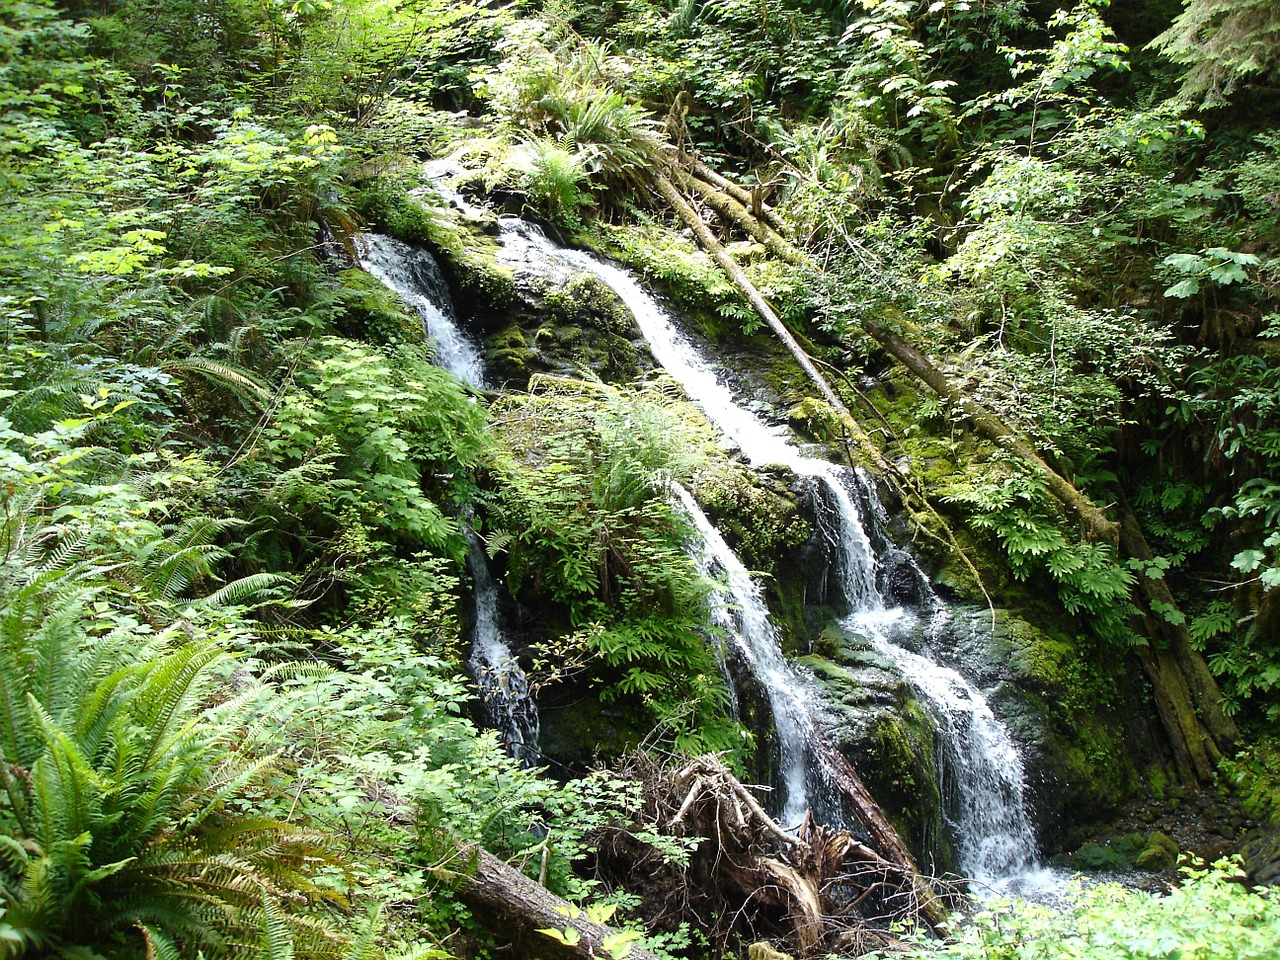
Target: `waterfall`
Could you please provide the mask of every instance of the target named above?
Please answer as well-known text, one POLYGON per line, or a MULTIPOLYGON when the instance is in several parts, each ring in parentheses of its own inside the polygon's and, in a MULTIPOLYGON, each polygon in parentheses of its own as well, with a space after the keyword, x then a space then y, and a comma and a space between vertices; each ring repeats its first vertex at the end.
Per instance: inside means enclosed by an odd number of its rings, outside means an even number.
MULTIPOLYGON (((539 762, 540 719, 529 689, 528 680, 502 634, 498 590, 489 571, 488 559, 478 536, 468 528, 468 568, 472 576, 474 592, 474 624, 469 666, 476 683, 485 724, 498 732, 509 754, 523 765, 531 766, 539 762)), ((459 325, 445 278, 433 256, 427 251, 378 234, 364 234, 360 266, 394 292, 418 314, 436 346, 438 363, 459 379, 479 389, 484 386, 483 363, 478 347, 465 335, 459 325)))
MULTIPOLYGON (((512 264, 535 272, 541 262, 590 274, 609 286, 632 312, 656 359, 752 465, 782 464, 809 482, 819 511, 818 524, 836 565, 838 588, 848 610, 847 625, 895 665, 924 702, 940 730, 940 759, 950 801, 948 818, 956 839, 960 870, 984 884, 999 887, 1036 871, 1035 839, 1026 808, 1024 771, 1016 746, 980 691, 958 673, 894 642, 915 621, 916 613, 888 604, 878 584, 878 558, 857 500, 865 501, 873 524, 884 512, 867 477, 804 454, 777 428, 770 427, 736 400, 733 392, 681 331, 665 308, 626 271, 584 252, 559 248, 534 227, 517 220, 503 219, 501 237, 512 264)), ((687 494, 678 493, 728 583, 737 611, 717 616, 766 690, 777 724, 788 815, 807 799, 801 791, 820 776, 807 745, 815 734, 806 703, 818 695, 802 686, 778 649, 776 634, 765 618, 757 625, 758 590, 743 573, 740 592, 733 555, 687 494), (802 761, 810 772, 795 769, 802 761)), ((925 601, 934 620, 945 620, 945 608, 924 581, 925 601)))
POLYGON ((474 583, 474 625, 469 665, 478 688, 486 725, 498 731, 508 753, 523 765, 533 767, 539 760, 540 719, 529 689, 528 681, 501 632, 498 589, 489 572, 488 558, 479 537, 468 530, 468 564, 474 583))
POLYGON ((776 629, 771 621, 759 587, 687 490, 675 483, 671 489, 700 536, 694 556, 704 574, 724 582, 726 595, 711 607, 713 625, 722 630, 736 655, 744 661, 764 689, 774 720, 777 737, 779 779, 783 793, 778 807, 783 825, 797 825, 809 807, 809 771, 817 769, 811 754, 818 734, 813 719, 803 704, 811 697, 782 653, 776 629))
POLYGON ((438 264, 428 251, 410 246, 392 238, 370 233, 363 236, 363 252, 360 258, 361 267, 394 292, 419 315, 426 331, 435 343, 438 363, 459 379, 477 388, 484 387, 483 364, 478 347, 464 334, 458 323, 446 282, 438 264))

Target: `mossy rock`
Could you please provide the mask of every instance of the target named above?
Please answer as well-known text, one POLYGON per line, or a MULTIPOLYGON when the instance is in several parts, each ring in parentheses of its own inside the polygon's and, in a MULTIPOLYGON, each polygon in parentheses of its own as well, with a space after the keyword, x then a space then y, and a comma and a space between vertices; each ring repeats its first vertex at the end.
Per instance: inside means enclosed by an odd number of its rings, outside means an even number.
POLYGON ((564 706, 544 708, 541 715, 541 749, 544 756, 562 768, 582 769, 599 760, 614 759, 635 748, 651 730, 651 722, 616 705, 602 703, 595 692, 578 690, 583 695, 564 706))
POLYGON ((837 443, 841 439, 842 427, 839 417, 828 403, 818 398, 808 397, 791 407, 787 412, 788 423, 795 431, 825 443, 837 443))
POLYGON ((1136 856, 1134 862, 1139 869, 1155 872, 1162 872, 1172 870, 1177 866, 1179 851, 1177 843, 1167 835, 1157 831, 1149 835, 1142 850, 1136 856))
POLYGON ((747 568, 774 575, 776 566, 809 540, 812 526, 801 514, 794 497, 780 480, 768 484, 768 475, 755 472, 736 462, 725 461, 716 468, 699 476, 695 489, 698 500, 747 568))
POLYGON ((526 334, 518 325, 510 324, 487 339, 486 344, 490 370, 497 373, 497 378, 502 381, 519 380, 527 379, 531 365, 536 364, 539 355, 537 350, 532 347, 526 334))
POLYGON ((645 365, 636 344, 643 340, 631 316, 612 291, 593 277, 578 277, 558 287, 539 278, 519 277, 490 259, 493 251, 482 244, 452 260, 460 288, 454 303, 482 333, 489 379, 510 389, 522 389, 533 374, 544 373, 570 377, 595 376, 609 382, 629 382, 639 377, 645 365))
POLYGON ((360 269, 341 270, 337 275, 339 285, 335 295, 339 309, 334 318, 334 327, 342 336, 379 345, 424 344, 428 341, 421 318, 406 307, 398 297, 373 276, 360 269))
POLYGON ((850 647, 851 640, 837 631, 827 631, 821 646, 839 648, 839 663, 816 656, 802 657, 800 662, 810 669, 823 689, 825 705, 821 722, 828 737, 849 759, 880 806, 926 868, 941 874, 951 867, 952 853, 943 818, 943 799, 937 764, 936 733, 933 721, 890 662, 868 647, 850 647))
POLYGON ((511 269, 498 263, 496 257, 496 246, 489 244, 471 244, 461 253, 444 252, 440 258, 450 278, 455 309, 461 315, 483 330, 502 323, 519 302, 514 273, 511 269))

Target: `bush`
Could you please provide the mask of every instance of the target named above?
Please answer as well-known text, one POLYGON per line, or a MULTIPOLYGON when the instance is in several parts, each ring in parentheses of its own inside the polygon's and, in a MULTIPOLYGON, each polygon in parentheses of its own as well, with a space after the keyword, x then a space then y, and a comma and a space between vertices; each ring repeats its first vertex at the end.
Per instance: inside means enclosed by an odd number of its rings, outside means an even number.
POLYGON ((1161 958, 1188 960, 1261 960, 1275 957, 1280 937, 1280 902, 1272 888, 1248 888, 1239 882, 1244 874, 1225 860, 1208 869, 1184 868, 1185 882, 1166 896, 1155 896, 1113 884, 1073 883, 1069 889, 1069 905, 1061 911, 1023 901, 993 903, 972 917, 954 940, 940 947, 921 949, 916 957, 951 957, 969 960, 1146 960, 1161 958))

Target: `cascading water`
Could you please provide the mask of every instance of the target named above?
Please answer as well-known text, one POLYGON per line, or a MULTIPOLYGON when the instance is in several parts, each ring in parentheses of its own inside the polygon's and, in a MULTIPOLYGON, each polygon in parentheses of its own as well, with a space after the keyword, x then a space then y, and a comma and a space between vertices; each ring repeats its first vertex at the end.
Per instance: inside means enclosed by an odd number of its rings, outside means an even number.
POLYGON ((523 765, 532 766, 539 761, 540 718, 530 694, 528 681, 501 632, 498 589, 489 572, 487 556, 478 536, 468 530, 468 565, 473 577, 474 593, 474 626, 469 664, 479 690, 486 725, 498 731, 508 752, 523 765))
MULTIPOLYGON (((538 762, 540 721, 527 678, 502 634, 497 588, 489 571, 488 559, 478 536, 468 529, 468 565, 474 585, 474 630, 469 664, 479 691, 485 722, 498 731, 510 755, 528 767, 538 762)), ((397 294, 421 317, 427 333, 435 340, 439 365, 475 388, 484 387, 483 364, 479 350, 461 330, 441 268, 429 252, 377 234, 365 234, 360 266, 397 294)))
POLYGON ((771 621, 759 587, 688 491, 673 483, 672 490, 702 540, 696 558, 704 574, 724 582, 726 598, 712 605, 712 623, 723 631, 737 656, 744 660, 765 691, 774 720, 777 737, 779 779, 783 793, 779 809, 783 824, 797 824, 810 806, 809 772, 818 768, 811 756, 818 735, 816 726, 804 703, 811 696, 782 654, 776 629, 771 621))
POLYGON ((438 264, 429 252, 377 234, 364 234, 360 262, 362 268, 400 296, 420 317, 428 334, 435 341, 438 363, 472 387, 483 388, 483 362, 478 348, 463 332, 457 321, 447 284, 438 264))
MULTIPOLYGON (((860 546, 835 553, 848 614, 844 626, 892 663, 917 692, 937 725, 943 793, 947 803, 946 814, 955 838, 957 866, 962 873, 988 888, 1037 887, 1046 878, 1036 863, 1036 841, 1027 810, 1024 769, 1017 747, 981 692, 956 671, 900 644, 898 640, 911 632, 921 615, 899 606, 889 607, 877 585, 877 557, 860 546)), ((846 530, 864 523, 855 500, 866 503, 871 520, 882 520, 883 510, 871 484, 858 475, 856 488, 843 498, 818 502, 819 525, 846 530)), ((929 619, 927 634, 944 635, 949 612, 921 575, 924 591, 923 606, 929 619)))
MULTIPOLYGON (((876 554, 849 482, 854 482, 875 513, 882 510, 869 483, 851 471, 808 456, 742 406, 677 326, 663 306, 624 270, 584 252, 558 248, 533 226, 508 218, 500 226, 509 264, 547 275, 547 264, 560 264, 594 276, 612 289, 632 312, 656 359, 753 465, 783 464, 814 485, 823 530, 837 567, 839 587, 849 608, 848 626, 899 668, 928 706, 941 732, 942 765, 950 779, 951 818, 961 870, 987 885, 1000 886, 1035 874, 1035 839, 1026 810, 1023 768, 1016 746, 980 692, 958 673, 893 642, 917 616, 900 607, 888 607, 878 586, 876 554)), ((804 785, 819 776, 805 746, 814 737, 813 722, 802 702, 816 695, 803 689, 780 653, 771 626, 757 632, 736 612, 729 633, 766 689, 778 729, 788 817, 805 801, 804 785), (809 772, 795 770, 804 761, 809 772)), ((728 578, 735 602, 744 612, 759 602, 758 591, 743 571, 741 575, 754 592, 738 593, 731 551, 686 494, 680 495, 718 565, 728 578)), ((935 620, 945 619, 945 608, 925 583, 925 599, 935 620)))

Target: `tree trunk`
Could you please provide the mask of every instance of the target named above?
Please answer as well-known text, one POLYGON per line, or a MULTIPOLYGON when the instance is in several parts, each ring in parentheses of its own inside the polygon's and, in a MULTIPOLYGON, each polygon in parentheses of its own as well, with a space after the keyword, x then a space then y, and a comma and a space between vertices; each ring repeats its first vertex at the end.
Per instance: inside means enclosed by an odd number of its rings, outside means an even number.
MULTIPOLYGON (((693 175, 732 197, 741 205, 748 208, 753 207, 753 200, 750 192, 720 174, 699 160, 687 158, 688 165, 693 175)), ((787 226, 773 211, 767 204, 761 203, 759 218, 781 237, 785 237, 789 231, 787 226)))
POLYGON ((878 848, 881 855, 909 876, 919 903, 918 912, 935 928, 945 922, 949 913, 929 883, 920 872, 904 841, 876 803, 852 765, 836 748, 823 742, 823 759, 829 773, 853 807, 856 815, 878 848))
POLYGON ((866 330, 888 352, 927 386, 970 420, 977 432, 1027 463, 1045 482, 1049 492, 1079 524, 1088 538, 1118 545, 1119 529, 1092 501, 1058 473, 1024 440, 1000 420, 969 399, 925 356, 889 330, 878 324, 867 323, 866 330))
MULTIPOLYGON (((464 862, 474 857, 475 872, 461 874, 460 897, 491 920, 490 929, 506 932, 511 941, 527 945, 523 948, 517 947, 518 953, 535 958, 608 958, 611 952, 603 947, 605 939, 619 933, 614 928, 588 920, 584 913, 508 864, 478 847, 471 846, 461 851, 464 862), (570 935, 559 939, 537 930, 553 929, 570 935)), ((626 960, 657 960, 651 953, 632 942, 626 955, 626 960)))
POLYGON ((800 265, 806 262, 804 254, 762 220, 753 215, 749 209, 727 192, 718 190, 713 186, 677 168, 674 173, 684 188, 697 194, 699 198, 726 220, 737 226, 746 234, 764 247, 773 257, 793 265, 800 265))
MULTIPOLYGON (((1154 626, 1153 636, 1162 636, 1168 643, 1169 651, 1161 651, 1162 656, 1182 677, 1194 710, 1206 728, 1209 757, 1215 763, 1228 751, 1239 734, 1233 721, 1223 713, 1221 691, 1201 654, 1194 649, 1185 619, 1179 616, 1175 600, 1164 578, 1148 576, 1146 569, 1139 569, 1138 580, 1149 605, 1154 626)), ((1121 539, 1125 552, 1135 559, 1145 562, 1153 560, 1153 554, 1131 509, 1122 499, 1120 503, 1121 539)))
POLYGON ((1161 721, 1172 750, 1180 779, 1185 783, 1192 785, 1207 783, 1213 774, 1213 762, 1206 747, 1208 738, 1198 722, 1185 680, 1176 663, 1167 651, 1159 651, 1149 644, 1138 648, 1138 655, 1152 684, 1153 694, 1161 721))
POLYGON ((667 202, 694 233, 703 249, 707 251, 748 300, 752 307, 787 348, 803 371, 817 387, 823 397, 835 412, 856 443, 882 468, 891 469, 861 426, 813 363, 807 354, 742 270, 711 232, 707 226, 667 177, 659 173, 654 176, 657 188, 667 202))

